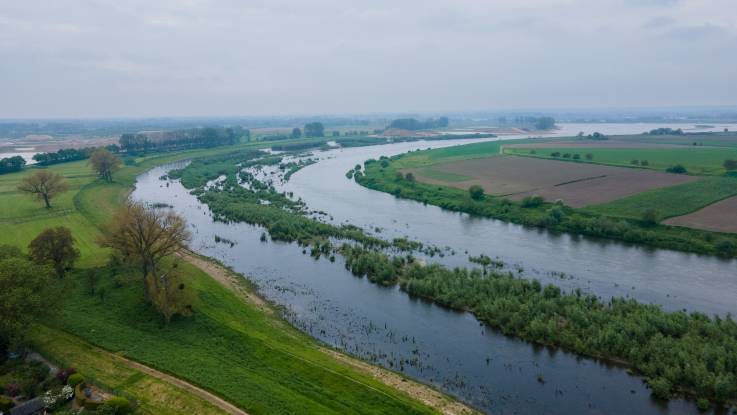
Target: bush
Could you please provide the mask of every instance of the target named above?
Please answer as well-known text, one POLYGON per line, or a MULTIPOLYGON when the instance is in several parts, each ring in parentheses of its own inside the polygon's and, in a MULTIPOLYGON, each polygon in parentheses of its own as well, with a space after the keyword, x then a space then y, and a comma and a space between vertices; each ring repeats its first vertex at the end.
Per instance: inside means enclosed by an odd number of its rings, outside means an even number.
POLYGON ((648 382, 654 396, 660 399, 669 399, 671 392, 671 383, 667 379, 660 377, 653 379, 648 382))
POLYGON ((642 220, 646 225, 651 226, 657 224, 659 215, 657 211, 654 209, 648 209, 643 213, 642 218, 642 220))
POLYGON ((633 165, 640 165, 640 161, 636 159, 632 159, 630 163, 633 165))
POLYGON ((723 165, 724 169, 729 171, 732 170, 737 170, 737 160, 732 159, 728 159, 724 161, 723 165))
POLYGON ((484 190, 481 186, 477 185, 471 185, 468 190, 470 195, 470 197, 474 200, 479 200, 483 199, 484 195, 484 190))
POLYGON ((563 153, 563 158, 571 158, 571 154, 569 153, 565 153, 564 155, 563 153))
POLYGON ((559 152, 554 152, 549 155, 552 157, 560 157, 561 153, 559 152))
POLYGON ((75 373, 71 375, 70 375, 67 380, 67 384, 71 386, 71 387, 75 387, 79 384, 80 384, 84 381, 84 377, 80 374, 79 373, 75 373))
POLYGON ((587 153, 585 156, 586 160, 593 160, 593 156, 594 157, 592 153, 587 153))
POLYGON ((715 248, 718 254, 724 256, 732 256, 737 250, 737 244, 733 240, 729 239, 721 239, 715 244, 715 248))
POLYGON ((580 160, 581 158, 580 154, 574 154, 572 158, 574 159, 572 160, 580 160))
POLYGON ((649 162, 646 160, 642 160, 640 163, 641 166, 649 166, 649 162))
POLYGON ((4 412, 9 410, 14 407, 14 402, 12 399, 2 396, 0 396, 0 412, 4 412))
POLYGON ((667 168, 666 171, 670 173, 680 174, 684 174, 687 173, 687 169, 682 165, 678 164, 667 168))
POLYGON ((521 203, 522 207, 527 208, 532 208, 541 206, 544 202, 544 198, 538 195, 533 195, 524 198, 521 203))
POLYGON ((125 414, 131 412, 132 406, 129 400, 123 397, 116 396, 109 399, 105 402, 103 406, 111 408, 114 410, 113 414, 125 414))

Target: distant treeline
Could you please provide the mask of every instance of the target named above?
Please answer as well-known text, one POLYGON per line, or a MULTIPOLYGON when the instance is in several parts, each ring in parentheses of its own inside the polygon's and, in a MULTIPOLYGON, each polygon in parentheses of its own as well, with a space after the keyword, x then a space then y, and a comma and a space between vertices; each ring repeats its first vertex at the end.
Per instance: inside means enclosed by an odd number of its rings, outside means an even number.
POLYGON ((657 128, 645 133, 645 134, 650 135, 684 135, 684 131, 680 128, 673 130, 675 129, 667 128, 657 128))
POLYGON ((546 116, 541 117, 529 116, 519 116, 511 118, 503 117, 498 118, 498 121, 501 126, 513 126, 527 128, 533 128, 537 130, 547 130, 555 127, 556 120, 552 117, 546 116))
POLYGON ((424 121, 419 121, 413 118, 408 118, 396 119, 391 122, 387 128, 403 129, 408 130, 420 130, 448 127, 449 121, 447 117, 440 117, 438 118, 431 118, 424 121))
MULTIPOLYGON (((38 153, 33 156, 38 165, 50 165, 67 162, 88 159, 93 152, 100 147, 87 147, 85 148, 75 149, 71 148, 67 149, 61 149, 56 152, 42 153, 38 153)), ((105 148, 114 153, 119 152, 119 147, 116 145, 110 145, 105 148)))
POLYGON ((24 158, 20 156, 11 156, 13 157, 4 158, 0 159, 0 174, 2 174, 19 171, 24 167, 26 163, 24 158))
POLYGON ((199 148, 208 148, 226 145, 232 145, 238 143, 242 137, 250 138, 250 131, 241 127, 224 128, 206 127, 190 129, 150 133, 122 134, 119 140, 120 147, 124 151, 130 153, 154 151, 166 151, 199 148))

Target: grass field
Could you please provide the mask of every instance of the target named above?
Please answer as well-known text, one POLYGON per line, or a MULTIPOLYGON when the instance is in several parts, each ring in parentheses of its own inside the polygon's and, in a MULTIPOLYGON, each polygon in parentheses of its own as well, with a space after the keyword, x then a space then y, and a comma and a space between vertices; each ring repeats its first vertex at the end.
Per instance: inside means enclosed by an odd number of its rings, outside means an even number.
POLYGON ((161 317, 148 305, 143 302, 142 286, 138 278, 114 277, 105 269, 94 270, 99 279, 95 294, 91 295, 82 271, 74 276, 74 286, 67 293, 64 307, 58 318, 52 321, 53 326, 75 334, 90 343, 172 374, 220 395, 252 414, 273 413, 367 413, 433 413, 414 400, 338 362, 320 350, 315 342, 283 321, 248 304, 200 270, 183 262, 180 268, 197 294, 194 316, 175 320, 168 326, 162 325, 161 317))
POLYGON ((149 415, 173 415, 185 413, 194 414, 225 414, 227 413, 206 401, 183 390, 124 364, 107 353, 96 348, 78 337, 62 331, 45 326, 36 326, 32 333, 32 342, 45 355, 54 357, 55 363, 63 367, 73 367, 88 380, 125 396, 134 396, 138 404, 138 413, 149 415))
POLYGON ((105 265, 108 261, 108 253, 95 244, 99 228, 126 199, 138 174, 155 165, 196 157, 227 153, 247 148, 268 147, 271 143, 261 142, 229 147, 164 154, 138 158, 135 166, 124 166, 114 176, 114 183, 108 184, 98 180, 84 161, 55 165, 47 168, 64 175, 71 188, 52 201, 53 209, 44 209, 41 204, 16 190, 18 181, 38 168, 28 168, 21 172, 0 176, 0 243, 25 248, 44 227, 64 225, 71 229, 82 255, 76 271, 69 275, 70 287, 63 295, 64 302, 57 316, 32 333, 32 339, 51 359, 77 366, 85 374, 107 385, 131 394, 142 402, 143 413, 217 413, 203 409, 206 404, 153 379, 112 366, 104 357, 91 352, 90 344, 123 355, 202 387, 253 413, 435 413, 408 395, 380 382, 322 351, 318 343, 290 326, 280 318, 249 305, 198 269, 186 264, 182 266, 198 296, 193 317, 164 326, 160 316, 144 303, 141 284, 133 281, 105 278, 105 265), (86 284, 88 271, 98 275, 99 281, 93 296, 86 284), (193 409, 164 411, 169 402, 175 402, 177 407, 193 409), (73 350, 88 354, 79 356, 73 350))
POLYGON ((604 204, 589 206, 585 210, 594 213, 615 217, 631 218, 639 220, 647 210, 654 209, 658 214, 658 220, 689 214, 715 202, 737 194, 737 178, 727 177, 705 177, 697 181, 649 191, 641 193, 604 204))
POLYGON ((722 175, 725 171, 722 165, 725 159, 737 159, 737 148, 695 147, 678 148, 674 147, 654 148, 609 148, 581 147, 571 148, 562 146, 560 147, 548 147, 536 149, 530 147, 522 148, 507 147, 504 152, 509 154, 566 160, 572 160, 559 157, 552 157, 550 153, 571 154, 579 154, 582 162, 586 162, 618 166, 633 167, 644 167, 657 170, 665 170, 669 167, 678 164, 685 166, 689 173, 701 175, 722 175), (593 154, 593 159, 589 162, 585 158, 585 154, 593 154), (641 163, 636 166, 631 164, 633 160, 637 160, 641 163), (640 166, 643 160, 648 162, 648 166, 640 166))

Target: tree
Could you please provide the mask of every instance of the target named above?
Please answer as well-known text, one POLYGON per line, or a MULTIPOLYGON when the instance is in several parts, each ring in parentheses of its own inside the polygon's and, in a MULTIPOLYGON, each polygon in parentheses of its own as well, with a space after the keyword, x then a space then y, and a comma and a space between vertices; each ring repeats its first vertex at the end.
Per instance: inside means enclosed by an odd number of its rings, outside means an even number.
POLYGON ((642 216, 642 220, 646 225, 651 226, 652 226, 658 223, 658 219, 659 215, 656 209, 648 209, 643 212, 642 216))
POLYGON ((733 159, 728 159, 724 161, 723 165, 724 169, 729 171, 736 170, 737 170, 737 160, 733 159))
POLYGON ((295 127, 292 131, 290 137, 293 139, 297 139, 301 137, 302 135, 302 133, 300 129, 295 127))
POLYGON ((147 280, 148 289, 151 294, 151 301, 154 306, 163 316, 168 324, 172 317, 176 315, 188 316, 192 314, 193 293, 185 283, 182 277, 178 272, 176 263, 167 272, 163 273, 159 277, 147 280))
POLYGON ((172 211, 152 208, 136 202, 131 202, 117 213, 103 230, 103 235, 98 241, 101 246, 112 248, 125 259, 135 261, 140 268, 144 283, 145 293, 147 302, 151 300, 148 279, 153 279, 153 288, 158 288, 157 268, 162 259, 182 251, 190 240, 191 236, 184 219, 172 211))
POLYGON ((56 173, 46 170, 39 170, 32 174, 22 179, 17 190, 31 194, 44 202, 46 208, 51 208, 50 200, 57 195, 67 190, 68 186, 62 176, 56 173))
POLYGON ((484 190, 481 186, 477 185, 474 185, 470 186, 468 190, 469 190, 470 197, 474 200, 479 200, 483 199, 484 195, 484 190))
MULTIPOLYGON (((53 303, 54 291, 52 287, 52 272, 49 267, 37 265, 20 256, 0 258, 0 353, 11 344, 16 341, 21 340, 30 323, 38 319, 53 303)), ((12 251, 8 249, 1 249, 6 252, 12 251)))
POLYGON ((100 148, 93 152, 90 157, 90 163, 93 169, 99 176, 108 182, 112 182, 112 173, 120 168, 121 162, 120 158, 113 154, 108 150, 104 148, 100 148))
POLYGON ((47 264, 52 266, 59 278, 62 278, 67 270, 71 268, 80 255, 79 251, 74 246, 75 241, 70 230, 65 227, 57 227, 55 228, 48 228, 41 232, 29 245, 30 256, 33 261, 40 265, 47 264))
POLYGON ((15 156, 11 157, 5 158, 0 159, 0 174, 12 172, 19 171, 25 166, 26 162, 24 158, 20 156, 15 156))
POLYGON ((305 125, 304 128, 304 135, 307 137, 324 137, 324 127, 322 123, 318 122, 313 122, 305 125))

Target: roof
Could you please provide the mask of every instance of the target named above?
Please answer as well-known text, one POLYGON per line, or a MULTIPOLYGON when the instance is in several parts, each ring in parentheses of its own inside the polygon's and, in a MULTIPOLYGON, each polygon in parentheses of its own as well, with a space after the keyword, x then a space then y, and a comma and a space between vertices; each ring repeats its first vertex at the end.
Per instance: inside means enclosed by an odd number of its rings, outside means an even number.
POLYGON ((21 404, 11 409, 8 414, 11 415, 32 415, 44 413, 45 405, 43 401, 40 397, 37 397, 21 404))

